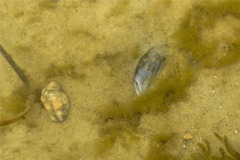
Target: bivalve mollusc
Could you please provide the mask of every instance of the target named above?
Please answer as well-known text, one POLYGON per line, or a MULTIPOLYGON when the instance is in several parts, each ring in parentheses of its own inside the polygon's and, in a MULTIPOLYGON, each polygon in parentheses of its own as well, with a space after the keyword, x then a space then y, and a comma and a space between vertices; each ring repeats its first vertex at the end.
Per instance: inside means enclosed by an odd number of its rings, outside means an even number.
POLYGON ((42 90, 41 97, 41 101, 43 105, 48 112, 52 121, 55 121, 60 122, 65 120, 68 114, 69 104, 67 97, 59 84, 53 81, 52 81, 42 90))
POLYGON ((150 79, 156 75, 163 67, 168 53, 168 45, 166 44, 162 44, 164 45, 156 46, 150 49, 143 55, 138 64, 135 71, 134 80, 134 85, 135 91, 137 95, 141 95, 150 85, 150 79))

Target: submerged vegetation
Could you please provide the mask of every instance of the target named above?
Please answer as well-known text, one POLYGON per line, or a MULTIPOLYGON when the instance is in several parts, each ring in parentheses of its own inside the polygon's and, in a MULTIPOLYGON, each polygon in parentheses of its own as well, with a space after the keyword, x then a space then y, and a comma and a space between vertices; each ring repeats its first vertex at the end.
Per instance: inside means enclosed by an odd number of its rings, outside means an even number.
POLYGON ((172 141, 174 137, 174 133, 170 133, 172 132, 168 133, 162 133, 154 135, 152 137, 150 141, 151 144, 149 153, 148 154, 144 159, 145 160, 175 160, 179 159, 177 157, 172 155, 170 150, 168 150, 166 146, 172 141))
POLYGON ((77 72, 76 67, 72 64, 68 63, 66 64, 62 64, 58 65, 52 64, 49 66, 45 72, 46 77, 50 78, 53 77, 60 77, 62 76, 75 79, 82 79, 86 78, 86 77, 85 73, 81 73, 77 72))
POLYGON ((155 113, 164 112, 168 111, 172 103, 187 98, 187 89, 195 77, 191 68, 188 64, 183 61, 180 63, 177 61, 173 62, 175 63, 169 62, 168 68, 166 65, 166 71, 165 75, 156 78, 153 83, 152 87, 144 94, 138 98, 129 103, 125 106, 110 105, 101 111, 101 115, 104 120, 121 119, 128 119, 128 122, 142 114, 147 113, 155 113))
POLYGON ((38 5, 41 10, 52 10, 57 8, 58 6, 59 0, 44 0, 40 1, 38 5))
MULTIPOLYGON (((121 104, 115 103, 105 106, 103 110, 99 111, 99 138, 96 142, 95 154, 99 156, 110 150, 118 141, 123 146, 127 148, 133 143, 141 139, 141 134, 138 129, 143 114, 150 114, 167 113, 171 108, 172 104, 187 99, 188 93, 188 88, 194 81, 196 76, 194 67, 197 64, 206 68, 211 68, 215 67, 219 68, 228 66, 240 60, 240 38, 234 36, 239 34, 240 30, 229 25, 226 30, 234 33, 226 37, 225 34, 215 35, 212 37, 205 36, 210 32, 217 30, 219 25, 221 26, 220 20, 227 24, 232 19, 236 25, 240 18, 240 2, 236 1, 227 1, 217 2, 204 1, 200 4, 194 6, 185 16, 182 23, 172 37, 176 44, 176 48, 181 51, 181 55, 175 55, 170 58, 163 74, 155 79, 152 85, 146 93, 126 104, 121 104)), ((175 147, 168 147, 175 141, 174 136, 175 134, 171 132, 168 133, 162 132, 153 136, 150 140, 149 151, 145 158, 146 160, 167 159, 179 159, 171 152, 175 147)), ((219 148, 221 157, 213 155, 209 141, 206 139, 204 144, 200 143, 198 145, 202 152, 198 154, 200 157, 210 159, 239 159, 239 152, 231 146, 226 136, 222 137, 215 133, 216 137, 225 145, 226 150, 219 148)), ((26 102, 29 95, 29 90, 21 88, 8 97, 1 97, 1 105, 5 106, 9 106, 8 110, 14 113, 21 113, 15 119, 23 116, 29 108, 27 108, 26 102)), ((85 73, 81 73, 77 72, 76 66, 70 63, 59 65, 52 65, 46 70, 45 74, 47 78, 56 77, 67 77, 75 79, 83 79, 86 77, 85 73)), ((109 75, 116 75, 121 66, 117 66, 117 63, 122 62, 122 54, 117 54, 112 56, 104 54, 96 57, 95 66, 106 61, 109 65, 111 70, 109 75)), ((110 11, 112 16, 107 15, 108 18, 121 16, 123 12, 128 11, 129 1, 124 1, 110 11)), ((47 10, 58 8, 58 0, 48 1, 45 0, 38 4, 40 8, 47 10)), ((139 56, 140 50, 138 46, 129 49, 134 59, 139 56)), ((87 32, 71 31, 75 35, 83 34, 88 37, 92 36, 87 32)), ((5 124, 13 120, 1 120, 0 125, 5 124)), ((159 14, 157 6, 151 14, 159 14)), ((169 2, 169 7, 172 5, 169 2)))
MULTIPOLYGON (((113 104, 105 107, 105 109, 100 111, 101 127, 100 131, 101 143, 99 140, 96 146, 97 148, 101 148, 101 153, 105 152, 113 147, 115 142, 120 138, 122 142, 127 138, 121 135, 127 135, 129 138, 139 134, 138 128, 142 114, 156 114, 160 112, 166 112, 170 109, 172 104, 179 101, 187 98, 187 92, 188 88, 195 78, 196 66, 200 66, 203 68, 219 68, 228 66, 240 60, 240 38, 235 36, 240 32, 239 28, 235 27, 239 23, 240 11, 240 2, 236 1, 224 1, 218 2, 206 1, 202 1, 202 3, 193 6, 183 19, 182 23, 176 31, 171 37, 175 43, 175 47, 183 57, 180 56, 175 59, 170 59, 174 62, 168 62, 170 67, 166 67, 166 71, 161 77, 157 77, 152 88, 149 89, 146 93, 129 103, 124 105, 113 104), (219 31, 224 23, 228 23, 232 23, 226 27, 224 33, 217 34, 213 34, 213 37, 207 36, 209 32, 214 33, 219 31)), ((166 159, 178 159, 170 153, 167 146, 163 145, 169 140, 163 141, 154 139, 157 141, 151 143, 151 150, 146 159, 160 159, 163 157, 166 159)), ((213 159, 217 156, 211 156, 210 144, 206 139, 206 148, 204 144, 198 144, 204 155, 209 159, 213 159)), ((221 139, 222 140, 231 156, 235 158, 239 153, 230 146, 226 137, 221 139)), ((219 159, 232 159, 226 155, 224 150, 220 148, 221 156, 219 159)))
POLYGON ((209 68, 214 67, 224 67, 234 63, 240 59, 240 40, 239 36, 234 36, 240 33, 238 26, 239 26, 240 8, 240 1, 223 1, 219 2, 209 1, 204 1, 203 3, 194 6, 186 15, 183 19, 181 24, 178 29, 173 35, 172 37, 176 43, 177 47, 181 49, 185 49, 189 51, 184 55, 188 58, 195 61, 200 63, 205 67, 209 68), (209 32, 214 36, 207 36, 209 32), (225 25, 229 23, 231 25, 225 25))
POLYGON ((206 144, 200 143, 198 143, 199 148, 201 149, 202 153, 198 153, 193 155, 195 158, 196 159, 201 159, 218 160, 236 160, 240 159, 240 149, 239 152, 231 146, 229 142, 227 137, 226 136, 222 137, 217 133, 215 131, 214 134, 222 143, 225 146, 226 150, 226 151, 222 148, 224 147, 219 147, 220 156, 216 155, 214 155, 211 151, 211 147, 209 141, 205 139, 204 142, 206 144))
POLYGON ((193 71, 189 65, 187 61, 185 61, 183 57, 179 56, 175 56, 173 57, 169 57, 168 65, 165 68, 162 76, 156 77, 148 91, 139 97, 128 103, 123 105, 116 103, 111 104, 113 105, 105 106, 103 110, 99 111, 102 126, 100 131, 101 141, 98 141, 97 148, 101 148, 101 154, 104 150, 106 151, 112 147, 119 138, 122 142, 126 139, 131 140, 128 142, 133 142, 139 138, 138 133, 138 127, 140 123, 141 117, 144 114, 156 114, 160 112, 167 112, 170 108, 172 103, 182 100, 187 99, 187 91, 188 87, 194 79, 193 71))

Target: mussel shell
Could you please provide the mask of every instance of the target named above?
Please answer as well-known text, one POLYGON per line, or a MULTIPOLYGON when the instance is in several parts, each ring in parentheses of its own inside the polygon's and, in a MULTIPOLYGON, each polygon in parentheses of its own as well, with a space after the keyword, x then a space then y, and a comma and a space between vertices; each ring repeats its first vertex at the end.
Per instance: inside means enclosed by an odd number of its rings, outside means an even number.
POLYGON ((164 67, 164 63, 166 59, 168 52, 168 46, 165 44, 164 44, 160 46, 156 46, 150 49, 143 55, 138 64, 135 71, 134 82, 134 87, 137 94, 137 95, 141 95, 150 85, 150 79, 158 74, 159 71, 164 67))
POLYGON ((64 121, 66 118, 68 114, 69 104, 69 102, 67 98, 60 85, 57 83, 53 81, 52 81, 42 90, 41 97, 41 101, 43 105, 48 112, 52 121, 64 121))

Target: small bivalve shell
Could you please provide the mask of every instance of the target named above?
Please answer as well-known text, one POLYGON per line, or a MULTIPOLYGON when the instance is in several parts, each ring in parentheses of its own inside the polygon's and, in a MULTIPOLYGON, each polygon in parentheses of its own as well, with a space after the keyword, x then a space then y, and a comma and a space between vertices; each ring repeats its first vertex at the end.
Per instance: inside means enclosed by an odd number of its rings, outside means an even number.
POLYGON ((165 60, 166 60, 166 56, 168 53, 168 48, 167 44, 162 44, 164 45, 156 46, 150 49, 143 55, 138 64, 135 71, 134 82, 134 87, 137 94, 137 95, 141 95, 146 89, 150 87, 150 79, 152 79, 152 77, 156 76, 159 71, 163 68, 165 60))
POLYGON ((57 83, 53 81, 52 81, 42 90, 41 97, 41 101, 46 110, 49 112, 50 117, 52 121, 64 121, 66 118, 68 114, 69 104, 69 102, 67 98, 60 85, 57 83))

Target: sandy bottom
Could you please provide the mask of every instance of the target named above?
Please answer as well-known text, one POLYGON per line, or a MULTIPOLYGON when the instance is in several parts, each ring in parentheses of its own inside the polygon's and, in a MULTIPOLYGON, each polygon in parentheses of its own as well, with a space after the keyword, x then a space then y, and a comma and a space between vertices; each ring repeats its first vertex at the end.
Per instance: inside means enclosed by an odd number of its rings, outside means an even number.
MULTIPOLYGON (((126 104, 134 99, 138 98, 133 89, 133 79, 135 68, 140 57, 152 46, 166 42, 168 38, 176 29, 181 22, 182 18, 195 2, 190 0, 174 0, 170 3, 163 0, 117 1, 86 0, 80 1, 70 0, 66 1, 50 0, 35 1, 31 0, 0 0, 0 43, 26 73, 33 88, 43 88, 51 79, 59 82, 68 96, 70 103, 70 109, 68 119, 62 123, 56 123, 52 122, 47 112, 41 105, 40 101, 34 101, 30 111, 20 121, 0 128, 0 159, 5 160, 16 159, 41 160, 39 159, 53 160, 67 159, 71 160, 110 159, 114 160, 118 159, 137 160, 145 159, 151 147, 150 139, 152 135, 163 132, 174 132, 176 136, 167 146, 171 153, 183 159, 191 158, 192 154, 201 152, 198 143, 203 143, 206 138, 211 146, 212 154, 219 155, 218 147, 225 147, 214 135, 214 131, 222 136, 226 135, 231 145, 237 149, 240 145, 240 61, 226 67, 218 69, 213 68, 196 70, 196 80, 189 86, 187 99, 172 104, 170 111, 166 113, 150 114, 142 114, 137 132, 133 133, 139 138, 133 141, 120 137, 102 156, 94 153, 99 147, 96 142, 101 139, 99 132, 102 127, 99 122, 99 111, 113 103, 126 104), (66 74, 52 77, 46 76, 46 70, 53 65, 63 65, 70 64, 75 67, 75 72, 80 75, 77 79, 66 74), (187 133, 194 137, 187 140, 183 138, 187 133)), ((16 88, 23 85, 4 58, 0 55, 0 96, 7 96, 16 88)), ((121 136, 121 130, 116 130, 121 136)), ((1 106, 0 111, 5 106, 1 106)))

